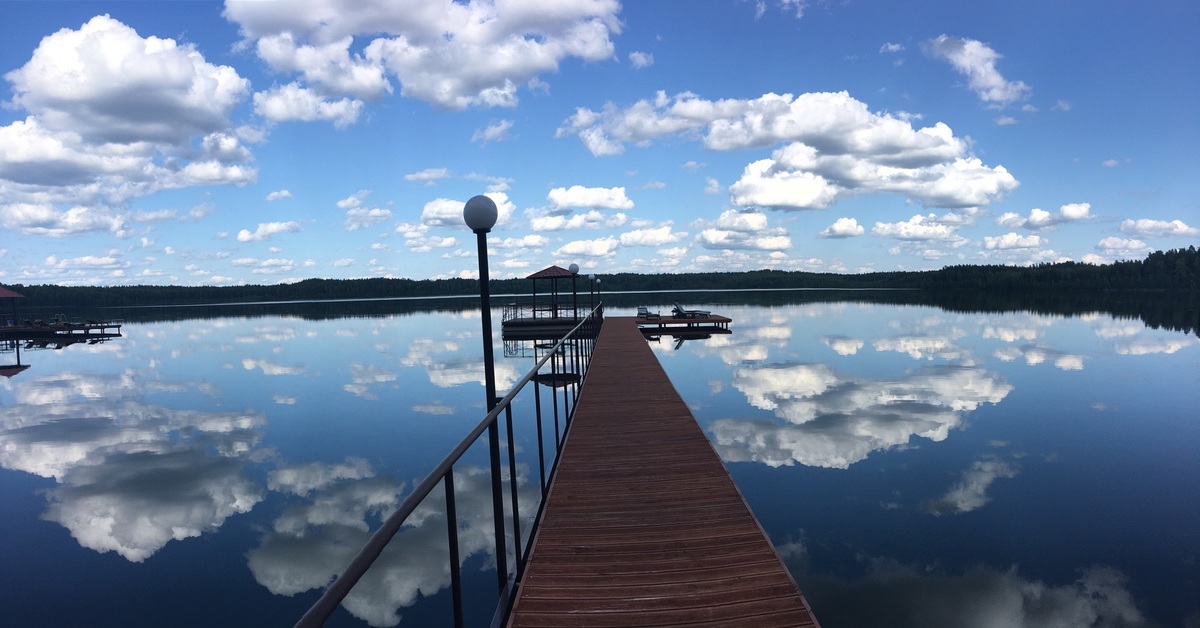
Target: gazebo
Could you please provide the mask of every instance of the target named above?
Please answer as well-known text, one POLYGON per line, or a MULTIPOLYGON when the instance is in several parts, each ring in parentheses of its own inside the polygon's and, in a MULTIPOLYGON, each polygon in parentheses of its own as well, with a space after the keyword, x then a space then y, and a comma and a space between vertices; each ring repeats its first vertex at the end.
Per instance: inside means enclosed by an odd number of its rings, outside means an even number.
MULTIPOLYGON (((21 363, 20 346, 20 341, 17 339, 6 339, 2 341, 5 352, 9 350, 15 351, 16 359, 16 364, 8 365, 0 365, 0 376, 6 377, 10 378, 30 367, 21 363)), ((24 298, 24 296, 0 285, 0 299, 9 299, 12 303, 12 313, 11 318, 8 318, 4 326, 7 327, 14 327, 17 323, 17 312, 16 303, 18 298, 24 298)))
POLYGON ((526 278, 533 281, 532 298, 532 317, 536 319, 541 312, 541 317, 558 318, 569 312, 574 320, 579 317, 577 310, 577 291, 578 267, 572 263, 572 270, 567 269, 554 265, 532 274, 526 278), (550 301, 541 303, 538 300, 538 280, 548 281, 550 301), (570 287, 571 301, 569 305, 559 300, 566 297, 565 288, 560 292, 559 282, 570 279, 570 287))
POLYGON ((0 286, 0 299, 9 299, 11 302, 11 309, 12 315, 7 320, 6 326, 12 326, 16 325, 18 320, 17 311, 17 299, 24 298, 24 295, 18 293, 2 286, 0 286))

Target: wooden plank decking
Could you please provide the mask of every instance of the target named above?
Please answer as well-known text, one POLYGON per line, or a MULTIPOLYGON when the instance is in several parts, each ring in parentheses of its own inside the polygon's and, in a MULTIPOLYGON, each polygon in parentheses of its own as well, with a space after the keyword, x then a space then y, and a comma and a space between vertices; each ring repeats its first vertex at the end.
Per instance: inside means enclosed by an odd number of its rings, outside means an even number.
POLYGON ((604 324, 534 543, 530 560, 508 623, 510 627, 557 626, 818 626, 804 598, 686 405, 682 401, 632 318, 608 318, 604 324))

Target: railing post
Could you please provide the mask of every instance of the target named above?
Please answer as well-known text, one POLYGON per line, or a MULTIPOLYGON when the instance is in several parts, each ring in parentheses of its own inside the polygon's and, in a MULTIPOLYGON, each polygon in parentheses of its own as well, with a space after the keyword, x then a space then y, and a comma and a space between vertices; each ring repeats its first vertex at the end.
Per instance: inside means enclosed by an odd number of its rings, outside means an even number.
MULTIPOLYGON (((571 384, 566 380, 569 378, 564 378, 563 394, 564 410, 564 433, 566 425, 569 425, 571 416, 571 407, 570 390, 571 384)), ((569 361, 567 353, 569 348, 569 344, 564 342, 562 346, 562 367, 564 375, 569 375, 569 361)))
POLYGON ((444 477, 448 541, 454 623, 455 628, 463 628, 465 622, 462 591, 455 495, 453 469, 452 465, 444 477))
POLYGON ((546 490, 546 482, 545 459, 542 415, 540 393, 540 386, 535 377, 534 384, 535 416, 537 441, 539 456, 540 490, 540 494, 544 497, 546 490))
POLYGON ((559 412, 558 399, 557 374, 557 364, 558 348, 556 347, 551 355, 550 361, 551 365, 552 385, 551 389, 553 413, 555 433, 555 442, 556 460, 561 448, 561 439, 559 427, 559 412))
POLYGON ((518 582, 522 576, 521 545, 521 537, 519 516, 518 485, 516 467, 514 436, 511 403, 505 409, 507 429, 509 473, 510 477, 510 490, 513 513, 512 517, 513 521, 515 577, 518 582))
POLYGON ((500 471, 499 437, 497 424, 493 422, 489 427, 489 446, 493 509, 493 513, 498 585, 499 590, 503 591, 507 584, 508 576, 504 517, 503 508, 503 495, 500 471))

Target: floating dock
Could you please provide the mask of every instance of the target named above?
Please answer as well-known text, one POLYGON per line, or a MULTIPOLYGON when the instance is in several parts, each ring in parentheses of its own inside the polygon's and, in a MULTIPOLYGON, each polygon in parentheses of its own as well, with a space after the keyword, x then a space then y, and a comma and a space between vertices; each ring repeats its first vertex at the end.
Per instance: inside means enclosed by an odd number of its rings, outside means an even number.
MULTIPOLYGON (((603 325, 532 546, 530 559, 521 580, 507 626, 746 626, 755 628, 819 626, 805 599, 705 435, 668 378, 640 330, 644 319, 609 317, 603 325)), ((663 324, 686 323, 683 319, 663 319, 663 324)))

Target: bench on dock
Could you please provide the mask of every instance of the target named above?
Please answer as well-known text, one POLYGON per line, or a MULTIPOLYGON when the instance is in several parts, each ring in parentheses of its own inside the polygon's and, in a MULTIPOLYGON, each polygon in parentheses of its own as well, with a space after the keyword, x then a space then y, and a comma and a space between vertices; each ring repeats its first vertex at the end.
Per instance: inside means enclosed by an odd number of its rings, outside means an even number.
POLYGON ((646 306, 638 306, 637 311, 637 317, 645 319, 661 319, 661 313, 655 312, 656 313, 651 313, 646 306))
POLYGON ((712 311, 700 310, 686 310, 677 302, 676 302, 672 311, 672 315, 676 318, 693 318, 706 317, 710 315, 712 311))

